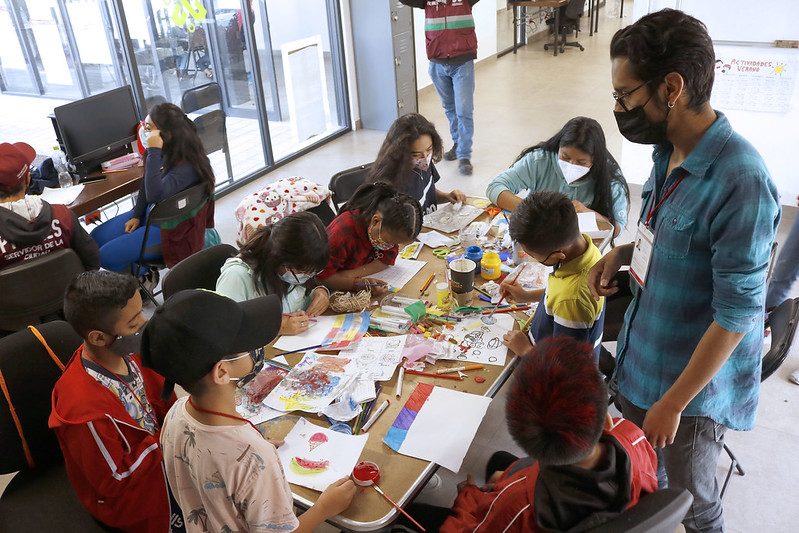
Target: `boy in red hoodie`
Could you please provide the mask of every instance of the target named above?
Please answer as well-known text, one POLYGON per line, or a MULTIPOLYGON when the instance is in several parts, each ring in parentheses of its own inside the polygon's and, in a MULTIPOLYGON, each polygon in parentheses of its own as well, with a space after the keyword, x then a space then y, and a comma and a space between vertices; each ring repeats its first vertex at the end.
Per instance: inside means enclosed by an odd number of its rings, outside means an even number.
POLYGON ((158 438, 165 414, 175 400, 174 394, 167 403, 159 399, 165 379, 141 365, 139 353, 141 333, 147 320, 142 314, 142 300, 134 277, 106 271, 84 272, 76 277, 66 291, 64 309, 66 319, 84 339, 54 387, 49 425, 56 433, 64 456, 68 474, 79 499, 95 518, 106 525, 132 532, 162 532, 182 530, 182 518, 177 507, 173 516, 158 438))
POLYGON ((531 456, 508 462, 490 477, 486 486, 478 487, 471 476, 459 485, 459 492, 450 515, 439 530, 444 533, 468 531, 476 533, 505 531, 518 532, 581 531, 600 524, 637 503, 642 493, 654 492, 657 488, 655 453, 639 428, 624 419, 612 420, 607 411, 608 394, 605 384, 597 370, 591 345, 570 338, 556 337, 539 342, 529 354, 522 358, 514 374, 506 406, 506 420, 511 437, 531 456))

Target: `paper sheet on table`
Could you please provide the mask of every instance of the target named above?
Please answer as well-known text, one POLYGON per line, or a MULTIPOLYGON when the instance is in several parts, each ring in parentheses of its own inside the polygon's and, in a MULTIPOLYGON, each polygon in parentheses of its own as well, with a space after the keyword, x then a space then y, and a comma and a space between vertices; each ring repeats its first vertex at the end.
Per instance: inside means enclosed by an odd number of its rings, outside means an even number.
MULTIPOLYGON (((240 415, 256 425, 269 420, 285 415, 285 413, 271 408, 262 403, 265 398, 282 380, 289 371, 278 367, 265 364, 263 369, 252 381, 236 391, 236 410, 240 415)), ((278 363, 289 364, 284 357, 280 356, 273 359, 278 363)))
POLYGON ((339 352, 340 356, 352 357, 356 362, 361 372, 361 376, 376 381, 385 381, 391 379, 397 366, 400 362, 407 337, 405 334, 387 337, 364 337, 353 347, 339 352))
POLYGON ((429 214, 424 216, 423 225, 429 228, 441 231, 445 233, 452 233, 462 229, 483 212, 483 209, 470 205, 464 204, 457 211, 453 204, 446 204, 429 214))
POLYGON ((276 349, 284 351, 291 351, 322 344, 326 336, 334 326, 337 316, 316 316, 316 325, 301 333, 296 335, 284 335, 278 338, 272 346, 276 349))
POLYGON ((389 266, 385 269, 368 277, 384 281, 389 285, 400 289, 406 285, 419 271, 426 263, 426 261, 403 259, 398 257, 394 265, 389 266))
POLYGON ((405 404, 383 440, 389 447, 402 454, 434 462, 456 473, 460 470, 461 465, 491 401, 491 398, 460 392, 420 382, 405 404))
POLYGON ((504 366, 507 355, 507 348, 502 343, 504 334, 513 328, 513 317, 506 313, 496 313, 493 317, 497 319, 496 324, 488 325, 483 323, 480 316, 468 317, 459 322, 450 333, 460 342, 456 345, 448 342, 437 344, 445 347, 447 353, 438 358, 504 366), (465 351, 459 347, 468 347, 465 351))
POLYGON ((418 256, 423 246, 421 242, 414 242, 405 246, 400 252, 398 257, 405 259, 416 259, 418 256))
POLYGON ((422 233, 417 236, 417 240, 420 241, 431 248, 436 248, 449 246, 453 245, 456 241, 449 237, 443 235, 437 231, 432 230, 428 232, 422 233))
POLYGON ((357 462, 368 439, 368 434, 354 436, 340 433, 317 426, 301 418, 284 439, 285 443, 276 450, 287 480, 292 483, 322 492, 332 483, 344 477, 349 477, 357 462))
POLYGON ((584 213, 578 213, 578 221, 580 232, 583 233, 588 234, 590 238, 594 239, 606 237, 610 230, 608 229, 600 229, 597 224, 596 218, 596 214, 592 212, 588 212, 584 213))
POLYGON ((45 187, 41 195, 41 198, 51 204, 60 204, 69 205, 78 197, 83 190, 84 184, 74 185, 74 186, 62 189, 63 188, 51 188, 45 187))
POLYGON ((299 410, 317 413, 332 403, 359 373, 357 365, 351 357, 318 354, 314 352, 307 352, 303 358, 283 379, 269 394, 263 401, 265 405, 271 408, 283 411, 299 410))

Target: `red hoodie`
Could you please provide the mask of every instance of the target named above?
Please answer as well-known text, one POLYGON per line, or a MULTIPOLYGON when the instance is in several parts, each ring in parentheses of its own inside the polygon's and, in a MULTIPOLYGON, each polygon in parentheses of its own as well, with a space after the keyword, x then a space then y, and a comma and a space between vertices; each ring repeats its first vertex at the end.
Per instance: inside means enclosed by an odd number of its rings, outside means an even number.
MULTIPOLYGON (((52 410, 48 424, 56 433, 63 453, 68 474, 79 499, 95 518, 110 526, 133 532, 169 532, 170 506, 162 455, 158 442, 158 434, 153 435, 141 428, 127 412, 122 403, 111 391, 87 373, 81 361, 83 344, 74 354, 54 388, 52 396, 52 410)), ((164 379, 153 371, 142 366, 139 355, 133 358, 141 371, 147 397, 154 411, 160 427, 169 408, 175 400, 174 393, 169 402, 161 402, 160 395, 164 379)))
MULTIPOLYGON (((539 482, 540 464, 536 463, 507 475, 514 467, 509 467, 490 492, 483 492, 475 485, 468 485, 458 494, 451 515, 439 530, 443 533, 451 533, 469 531, 474 533, 509 532, 531 532, 538 533, 555 530, 570 530, 580 522, 591 520, 593 517, 574 517, 571 524, 560 524, 557 528, 545 529, 540 526, 534 507, 536 486, 539 482)), ((617 418, 612 429, 603 433, 605 437, 609 437, 619 444, 630 460, 627 465, 620 464, 619 468, 627 471, 628 487, 619 487, 620 493, 630 488, 628 508, 636 504, 642 493, 654 492, 657 488, 656 470, 657 462, 655 453, 639 428, 627 420, 617 418)), ((561 520, 564 513, 546 513, 561 520)), ((574 498, 574 484, 569 495, 574 498)))

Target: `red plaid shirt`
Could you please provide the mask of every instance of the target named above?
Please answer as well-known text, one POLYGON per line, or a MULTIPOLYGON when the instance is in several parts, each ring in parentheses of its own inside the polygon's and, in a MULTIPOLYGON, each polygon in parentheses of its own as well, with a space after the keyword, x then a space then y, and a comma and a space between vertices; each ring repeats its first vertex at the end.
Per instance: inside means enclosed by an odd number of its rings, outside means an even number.
POLYGON ((347 211, 336 217, 329 225, 327 229, 331 254, 327 267, 317 277, 323 280, 342 270, 351 270, 369 263, 374 259, 378 259, 388 265, 394 265, 399 250, 397 245, 388 250, 382 251, 373 248, 369 239, 366 229, 353 212, 347 211))

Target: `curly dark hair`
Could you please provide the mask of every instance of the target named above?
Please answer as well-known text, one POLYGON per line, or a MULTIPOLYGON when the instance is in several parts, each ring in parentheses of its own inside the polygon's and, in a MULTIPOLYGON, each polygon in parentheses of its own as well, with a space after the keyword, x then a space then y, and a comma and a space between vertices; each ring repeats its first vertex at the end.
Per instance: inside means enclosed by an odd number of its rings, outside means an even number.
POLYGON ((443 158, 443 143, 433 124, 422 115, 415 113, 410 113, 399 118, 392 124, 380 149, 376 160, 367 177, 366 183, 374 183, 380 181, 389 183, 400 189, 404 189, 403 183, 409 176, 413 167, 413 163, 410 156, 412 144, 423 135, 429 135, 433 143, 433 152, 432 161, 437 162, 443 158))
POLYGON ((667 74, 675 72, 681 75, 685 83, 685 91, 689 98, 688 108, 697 111, 709 102, 714 81, 715 67, 715 54, 712 41, 704 24, 697 19, 681 11, 672 9, 664 9, 644 16, 634 23, 616 32, 611 41, 610 52, 611 59, 622 57, 628 58, 632 74, 638 79, 647 83, 650 88, 662 82, 667 74))
POLYGON ((164 103, 154 106, 149 113, 150 119, 160 132, 163 143, 162 151, 164 164, 163 173, 165 174, 178 163, 184 162, 189 164, 200 177, 200 182, 205 184, 209 195, 214 194, 215 184, 215 179, 213 171, 194 122, 189 119, 181 108, 171 103, 164 103))
POLYGON ((622 185, 629 207, 629 189, 625 179, 621 174, 619 165, 607 148, 606 141, 601 125, 595 119, 579 116, 571 119, 562 127, 560 131, 549 139, 527 148, 521 152, 515 161, 518 161, 533 150, 541 149, 557 154, 561 147, 571 147, 576 148, 590 155, 592 159, 592 166, 584 179, 591 179, 594 184, 594 199, 588 207, 608 218, 615 229, 616 219, 613 207, 612 183, 616 182, 622 185))
POLYGON ((580 237, 579 222, 574 206, 565 194, 554 191, 539 191, 530 193, 515 209, 510 220, 509 229, 511 238, 521 244, 529 250, 542 255, 547 255, 572 243, 580 237))
POLYGON ((565 465, 575 463, 589 454, 601 436, 607 414, 608 396, 607 386, 598 371, 593 350, 590 344, 565 337, 553 337, 537 343, 527 355, 523 356, 514 372, 506 406, 506 420, 509 432, 518 445, 543 465, 565 465))

